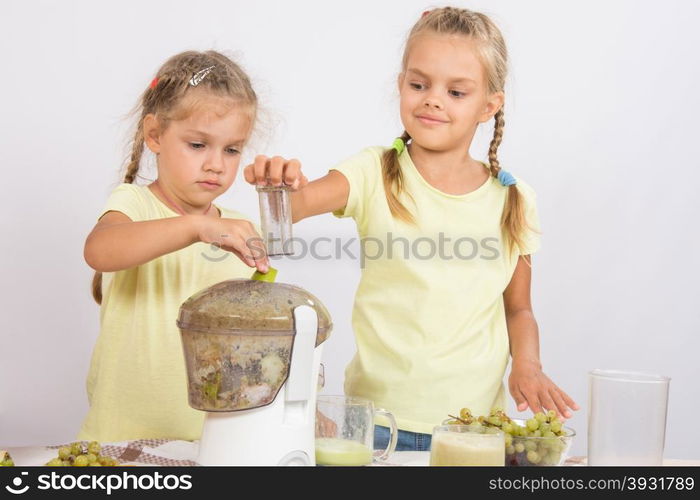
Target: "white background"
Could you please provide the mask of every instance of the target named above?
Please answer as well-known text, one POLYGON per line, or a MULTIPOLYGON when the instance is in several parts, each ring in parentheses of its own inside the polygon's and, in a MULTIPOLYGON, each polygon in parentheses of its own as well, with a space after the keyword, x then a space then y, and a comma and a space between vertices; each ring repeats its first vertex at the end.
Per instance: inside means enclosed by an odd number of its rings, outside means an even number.
MULTIPOLYGON (((387 144, 401 131, 395 82, 406 32, 429 5, 424 0, 328 2, 236 1, 70 2, 4 1, 0 20, 2 181, 0 201, 2 282, 0 294, 0 447, 60 443, 74 438, 87 408, 84 380, 98 329, 98 308, 89 294, 92 272, 82 258, 83 243, 111 189, 119 182, 130 124, 124 117, 165 59, 181 50, 213 48, 230 52, 250 74, 266 110, 263 132, 247 154, 262 152, 301 158, 308 177, 319 178, 334 164, 368 145, 387 144)), ((698 414, 700 308, 698 302, 698 182, 698 59, 700 7, 693 1, 511 1, 455 2, 490 15, 500 25, 510 49, 511 64, 505 112, 506 129, 499 155, 502 166, 525 179, 537 190, 544 245, 534 258, 533 303, 541 334, 541 355, 546 372, 583 407, 569 423, 578 431, 573 453, 586 453, 587 371, 596 368, 634 369, 671 376, 666 457, 699 459, 700 435, 693 424, 698 414)), ((333 316, 335 329, 324 350, 328 393, 342 393, 343 371, 355 348, 350 323, 352 302, 359 275, 359 262, 348 258, 323 262, 309 258, 302 261, 276 261, 283 281, 299 284, 321 298, 333 316)), ((295 225, 297 237, 355 237, 354 222, 326 215, 295 225)), ((257 195, 241 178, 219 202, 257 217, 257 195)), ((484 160, 492 128, 480 130, 470 152, 484 160)))

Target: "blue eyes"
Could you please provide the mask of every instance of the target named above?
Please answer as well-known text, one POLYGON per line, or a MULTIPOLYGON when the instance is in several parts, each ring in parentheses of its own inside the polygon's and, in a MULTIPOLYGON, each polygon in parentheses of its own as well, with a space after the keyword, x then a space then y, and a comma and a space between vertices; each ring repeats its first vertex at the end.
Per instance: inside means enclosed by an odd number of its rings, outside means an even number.
MULTIPOLYGON (((409 84, 411 88, 417 91, 426 90, 427 86, 421 83, 413 82, 409 83, 409 84)), ((454 90, 449 90, 448 92, 450 96, 457 98, 461 98, 466 96, 468 94, 465 92, 454 90)))
MULTIPOLYGON (((201 143, 190 142, 189 144, 191 148, 196 150, 201 149, 205 147, 205 144, 201 143)), ((233 155, 241 153, 240 152, 240 151, 234 148, 226 148, 226 152, 233 155)))

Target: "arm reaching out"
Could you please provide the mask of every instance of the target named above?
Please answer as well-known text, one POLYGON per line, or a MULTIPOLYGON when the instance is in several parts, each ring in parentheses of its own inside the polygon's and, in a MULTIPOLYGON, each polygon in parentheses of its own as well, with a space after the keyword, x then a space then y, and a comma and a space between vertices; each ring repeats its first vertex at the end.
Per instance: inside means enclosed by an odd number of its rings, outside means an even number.
POLYGON ((245 220, 207 217, 202 215, 187 215, 163 219, 135 222, 122 212, 109 210, 98 222, 86 239, 84 250, 84 258, 90 267, 101 272, 112 272, 130 268, 143 264, 163 255, 179 250, 199 241, 207 243, 218 243, 222 249, 230 251, 251 267, 255 267, 263 273, 267 272, 269 264, 262 240, 251 223, 245 220))
POLYGON ((530 294, 531 269, 529 263, 530 256, 520 256, 512 279, 504 293, 504 301, 512 361, 511 373, 509 377, 509 389, 516 403, 518 411, 523 411, 529 407, 534 413, 553 410, 566 419, 572 417, 569 409, 578 410, 579 406, 543 372, 539 357, 539 338, 538 327, 531 309, 530 294))

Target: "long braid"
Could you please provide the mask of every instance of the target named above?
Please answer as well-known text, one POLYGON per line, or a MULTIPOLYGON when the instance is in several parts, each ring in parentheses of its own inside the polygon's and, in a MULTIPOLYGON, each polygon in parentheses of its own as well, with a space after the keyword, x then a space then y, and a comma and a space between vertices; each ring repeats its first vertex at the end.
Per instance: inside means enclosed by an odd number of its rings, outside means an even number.
MULTIPOLYGON (((521 248, 523 244, 522 237, 522 233, 525 225, 524 214, 522 208, 522 200, 516 184, 508 187, 508 192, 501 220, 501 225, 508 248, 510 254, 516 245, 521 248)), ((503 107, 494 116, 495 121, 494 134, 490 144, 488 154, 490 170, 492 176, 497 178, 501 168, 497 156, 497 151, 502 141, 503 133, 505 124, 503 107)))
MULTIPOLYGON (((382 175, 385 192, 390 211, 392 215, 408 223, 415 223, 415 219, 408 209, 402 203, 397 196, 405 190, 403 175, 400 167, 398 151, 393 148, 389 148, 383 153, 382 160, 382 175)), ((405 145, 411 138, 408 132, 404 131, 400 137, 403 141, 405 145)))
MULTIPOLYGON (((143 115, 138 123, 132 146, 132 151, 129 163, 127 164, 125 176, 123 182, 133 184, 139 169, 141 158, 143 154, 144 148, 143 119, 143 115)), ((92 290, 92 295, 97 304, 101 304, 102 300, 102 272, 96 271, 93 277, 91 286, 92 290)))

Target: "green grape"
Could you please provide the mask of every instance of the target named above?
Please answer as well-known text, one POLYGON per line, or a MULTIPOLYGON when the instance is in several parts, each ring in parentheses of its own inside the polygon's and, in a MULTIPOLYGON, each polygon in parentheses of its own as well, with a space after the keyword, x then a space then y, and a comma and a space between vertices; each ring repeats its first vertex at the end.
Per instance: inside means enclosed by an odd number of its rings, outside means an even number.
POLYGON ((473 417, 472 416, 471 411, 467 408, 462 408, 459 415, 461 419, 466 420, 468 420, 473 417))
POLYGON ((88 460, 88 463, 92 463, 96 462, 97 458, 97 456, 96 455, 92 453, 88 453, 86 456, 88 460))
POLYGON ((71 444, 71 454, 77 456, 82 454, 82 446, 80 442, 76 442, 71 444))
POLYGON ((540 455, 535 451, 529 451, 527 454, 527 458, 529 462, 533 464, 537 464, 540 463, 541 459, 540 455))
POLYGON ((547 456, 547 460, 551 465, 555 465, 559 464, 560 458, 561 457, 560 453, 559 453, 555 451, 550 451, 547 456))
POLYGON ((505 450, 506 455, 511 455, 515 454, 515 447, 511 445, 506 447, 506 452, 505 450))
POLYGON ((88 444, 88 453, 90 453, 95 455, 99 455, 101 450, 101 446, 99 442, 95 441, 93 441, 88 444))
POLYGON ((542 436, 547 438, 551 438, 556 437, 555 433, 550 430, 547 431, 542 433, 542 436))
POLYGON ((555 419, 557 415, 556 411, 554 410, 549 410, 547 413, 547 417, 550 419, 555 419))
POLYGON ((63 460, 67 459, 71 454, 71 447, 67 446, 64 446, 59 448, 58 453, 58 457, 63 460))
POLYGON ((527 429, 533 431, 537 430, 539 426, 539 421, 533 418, 528 420, 527 419, 526 425, 527 429))
POLYGON ((55 458, 44 464, 47 466, 55 467, 56 466, 63 466, 63 460, 59 458, 55 458))
POLYGON ((11 467, 15 465, 12 459, 10 458, 6 458, 0 462, 0 466, 9 467, 11 467))
POLYGON ((531 437, 542 437, 542 431, 538 429, 538 430, 533 431, 531 435, 533 436, 531 437))
POLYGON ((547 419, 546 415, 545 414, 541 412, 537 412, 534 416, 534 417, 537 421, 541 423, 546 421, 547 419))
POLYGON ((505 434, 505 444, 506 446, 510 446, 512 443, 513 437, 509 434, 505 434))
POLYGON ((70 460, 63 460, 62 462, 63 466, 70 466, 72 465, 70 460))
POLYGON ((514 447, 514 448, 517 453, 520 453, 524 452, 525 448, 525 445, 521 442, 517 442, 514 447))
POLYGON ((86 455, 77 455, 73 463, 74 467, 75 466, 81 467, 88 466, 89 463, 88 458, 86 455))
POLYGON ((524 443, 524 446, 525 450, 530 451, 534 451, 537 449, 537 445, 534 441, 528 440, 527 439, 524 443))
POLYGON ((514 429, 513 424, 512 424, 508 422, 504 422, 501 427, 502 431, 508 434, 513 434, 514 429))
POLYGON ((539 429, 543 434, 551 430, 551 426, 549 423, 543 422, 545 423, 541 423, 539 429))
POLYGON ((89 463, 89 466, 95 467, 96 466, 100 467, 103 465, 98 462, 91 462, 93 463, 89 463))
POLYGON ((555 433, 557 433, 561 432, 562 428, 562 423, 557 420, 556 420, 551 423, 551 431, 555 433))
POLYGON ((501 418, 496 416, 491 416, 486 419, 486 421, 489 423, 496 426, 501 426, 502 422, 501 418))

